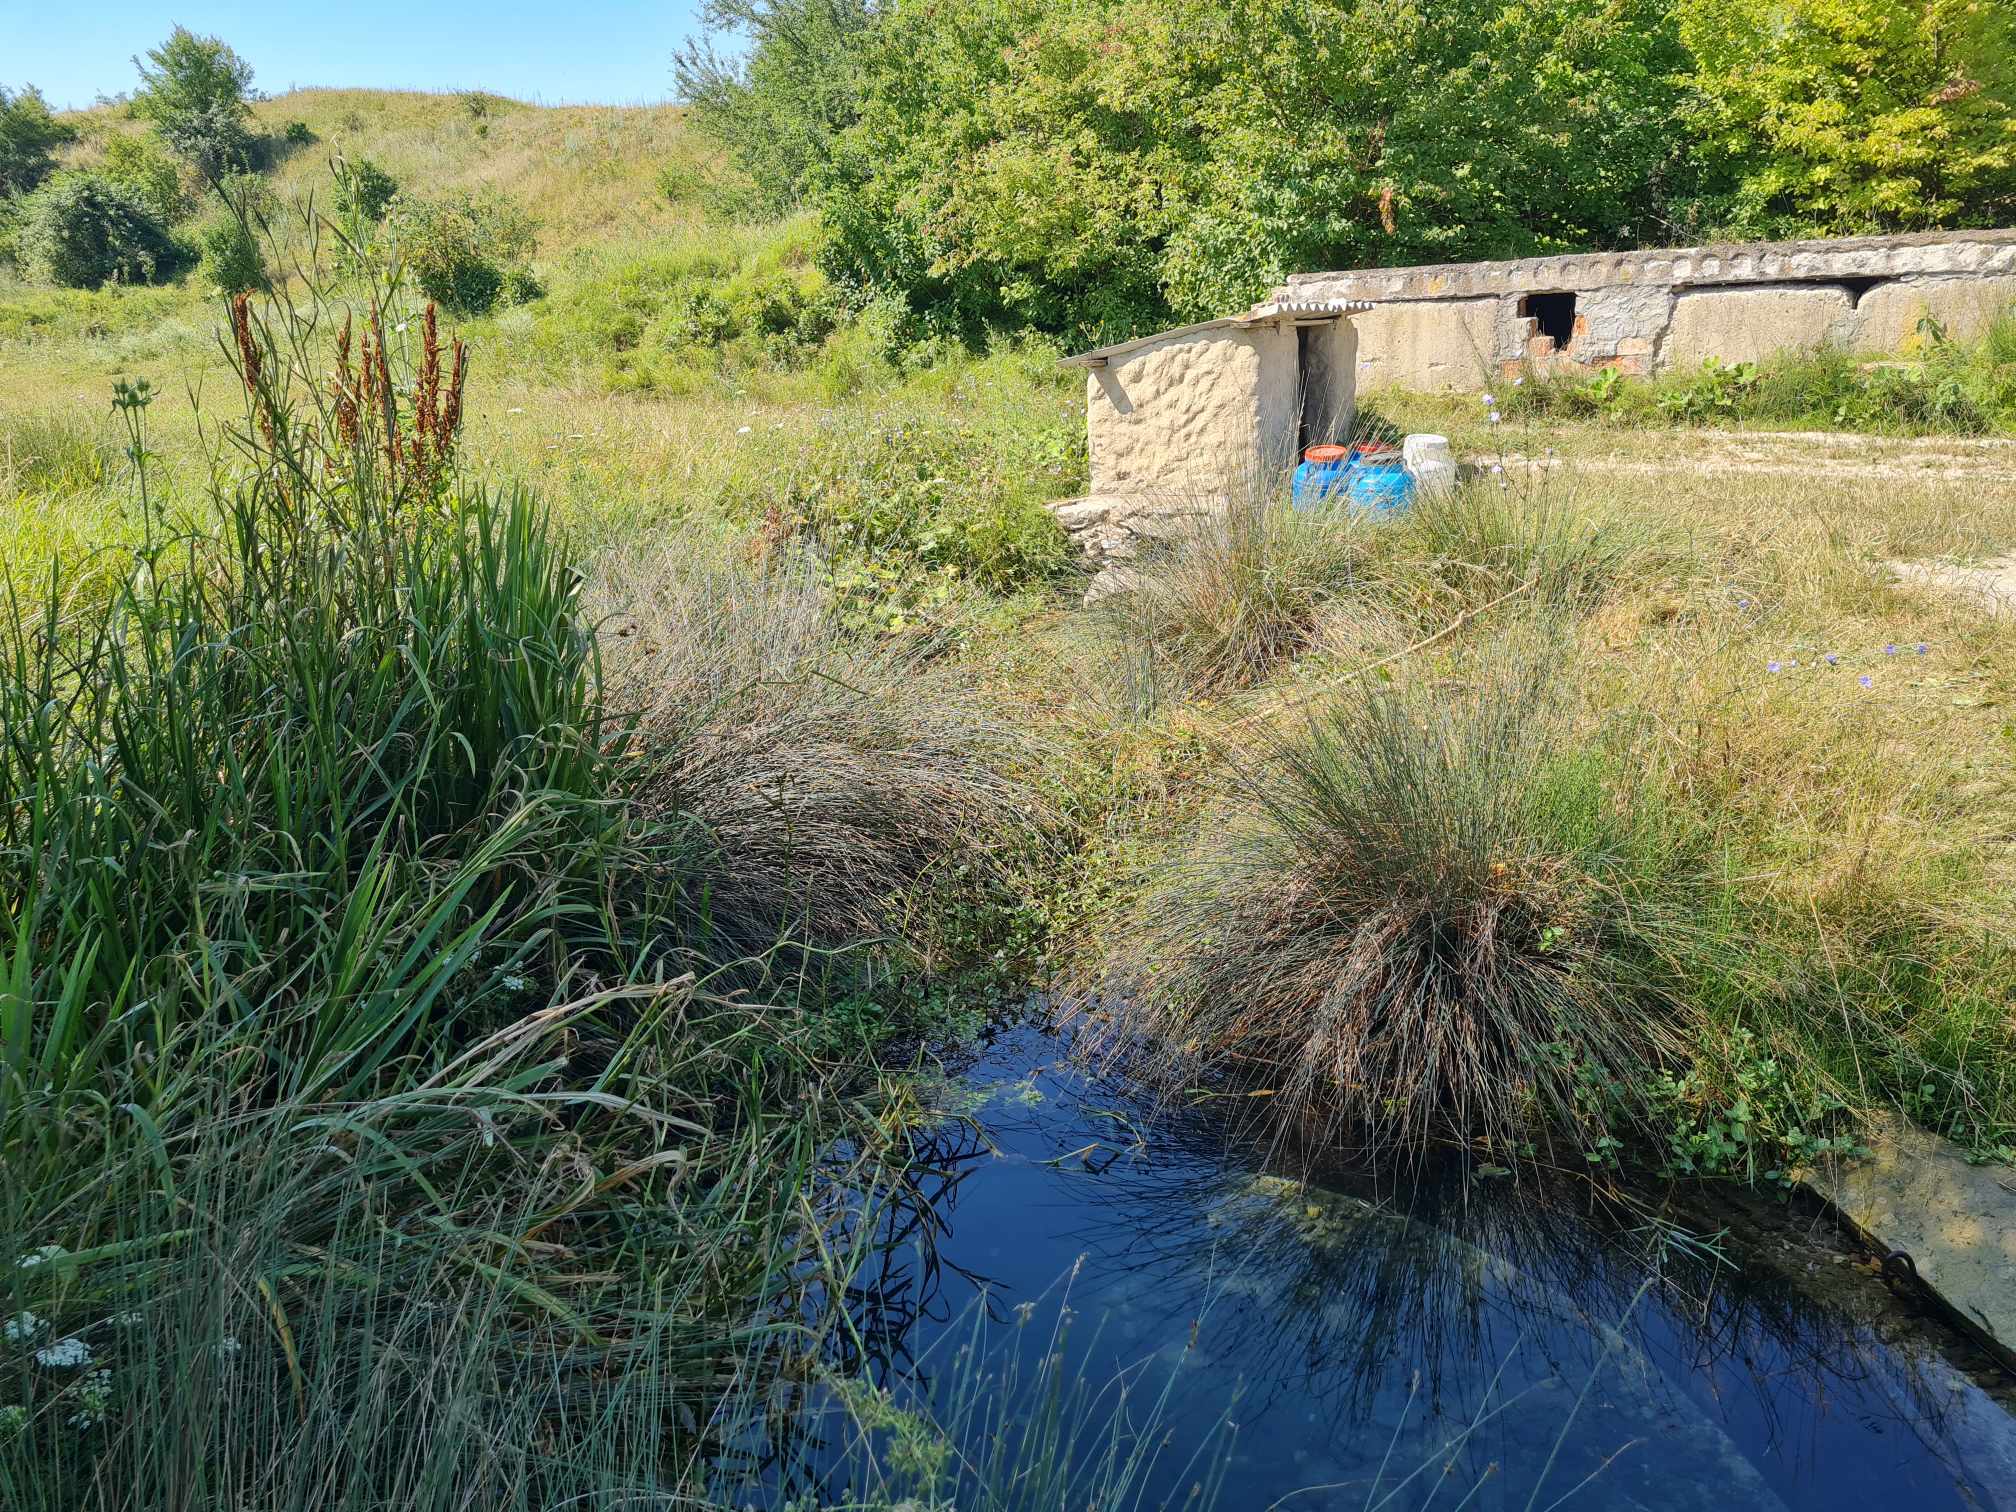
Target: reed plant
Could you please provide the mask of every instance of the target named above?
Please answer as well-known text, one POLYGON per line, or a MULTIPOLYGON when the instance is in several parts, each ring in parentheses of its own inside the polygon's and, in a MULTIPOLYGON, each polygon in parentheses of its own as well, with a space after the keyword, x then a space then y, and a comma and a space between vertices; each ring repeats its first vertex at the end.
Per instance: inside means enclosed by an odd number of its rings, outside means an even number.
POLYGON ((567 1499, 704 1497, 715 1450, 836 1322, 848 1260, 832 1236, 883 1184, 873 1067, 816 1050, 815 1002, 770 1006, 723 994, 721 946, 762 947, 770 917, 701 931, 686 907, 719 857, 609 688, 579 566, 532 495, 465 479, 456 463, 462 354, 393 288, 311 289, 309 303, 236 301, 225 334, 243 409, 223 430, 211 520, 177 524, 147 491, 147 386, 120 387, 140 493, 135 547, 10 583, 0 648, 0 1241, 0 1484, 11 1507, 550 1506, 567 1499))

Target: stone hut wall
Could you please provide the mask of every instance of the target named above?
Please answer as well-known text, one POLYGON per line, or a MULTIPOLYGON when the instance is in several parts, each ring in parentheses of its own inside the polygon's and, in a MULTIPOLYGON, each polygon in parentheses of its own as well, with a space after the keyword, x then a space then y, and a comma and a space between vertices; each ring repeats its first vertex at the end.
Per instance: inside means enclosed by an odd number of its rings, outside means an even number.
POLYGON ((1996 312, 2016 304, 2016 229, 1723 246, 1297 275, 1276 298, 1371 300, 1377 307, 1357 315, 1361 388, 1479 389, 1522 369, 1578 371, 1618 368, 1633 375, 1692 368, 1711 355, 1727 362, 1754 360, 1779 351, 1831 346, 1877 358, 1897 355, 1913 345, 1921 318, 1930 315, 1958 339, 1976 335, 1996 312))

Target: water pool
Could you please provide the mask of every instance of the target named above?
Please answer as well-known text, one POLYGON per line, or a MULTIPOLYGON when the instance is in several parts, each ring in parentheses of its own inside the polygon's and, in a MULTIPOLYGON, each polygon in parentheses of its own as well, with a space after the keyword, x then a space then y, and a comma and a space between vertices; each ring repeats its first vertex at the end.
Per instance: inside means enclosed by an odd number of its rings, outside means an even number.
MULTIPOLYGON (((890 1383, 949 1423, 957 1460, 984 1458, 978 1435, 1007 1436, 1006 1463, 1038 1452, 1041 1378, 1061 1371, 1084 1395, 1047 1410, 1080 1418, 1085 1454, 1117 1429, 1152 1447, 1131 1476, 1127 1506, 1191 1505, 1200 1485, 1223 1507, 1548 1509, 1559 1507, 1674 1509, 2016 1508, 2016 1425, 1992 1397, 1920 1340, 1886 1341, 1887 1329, 1772 1268, 1741 1262, 1647 1224, 1596 1215, 1582 1198, 1505 1177, 1443 1175, 1395 1192, 1340 1171, 1299 1179, 1232 1149, 1208 1119, 1155 1114, 1071 1066, 1057 1040, 1033 1028, 1001 1034, 962 1073, 956 1119, 941 1128, 915 1201, 887 1216, 856 1296, 847 1368, 890 1383)), ((988 1502, 976 1483, 952 1498, 963 1508, 988 1502)))

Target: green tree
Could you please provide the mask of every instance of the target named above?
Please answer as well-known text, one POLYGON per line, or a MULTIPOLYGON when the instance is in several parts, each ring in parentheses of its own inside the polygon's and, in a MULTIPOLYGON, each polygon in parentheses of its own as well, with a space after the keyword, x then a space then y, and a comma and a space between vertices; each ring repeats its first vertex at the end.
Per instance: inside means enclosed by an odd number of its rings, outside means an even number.
POLYGON ((169 147, 193 165, 213 185, 252 166, 255 153, 248 99, 253 73, 252 66, 219 38, 198 36, 178 25, 162 45, 134 61, 143 82, 132 103, 137 114, 153 123, 169 147))
POLYGON ((25 194, 35 189, 55 168, 54 148, 74 140, 74 129, 54 118, 40 92, 30 85, 13 92, 0 85, 0 196, 25 194))
POLYGON ((916 323, 951 323, 964 335, 992 325, 1033 326, 1089 342, 1242 306, 1293 270, 1541 253, 1659 238, 1689 172, 1674 124, 1683 59, 1665 0, 972 0, 959 6, 899 7, 880 14, 860 55, 863 84, 857 121, 842 134, 820 192, 833 237, 825 258, 837 282, 901 293, 916 323))
POLYGON ((815 175, 830 161, 837 137, 856 117, 861 87, 859 53, 878 9, 872 0, 709 0, 702 13, 708 37, 690 39, 674 57, 675 83, 702 128, 726 145, 752 181, 756 197, 766 210, 779 211, 795 206, 815 175), (726 34, 740 39, 741 50, 725 58, 710 38, 726 34))
POLYGON ((2005 222, 2016 214, 2016 8, 1990 0, 1680 0, 1680 34, 1693 59, 1689 81, 1697 95, 1689 118, 1719 179, 1716 212, 1730 232, 1769 236, 1896 230, 2005 222))

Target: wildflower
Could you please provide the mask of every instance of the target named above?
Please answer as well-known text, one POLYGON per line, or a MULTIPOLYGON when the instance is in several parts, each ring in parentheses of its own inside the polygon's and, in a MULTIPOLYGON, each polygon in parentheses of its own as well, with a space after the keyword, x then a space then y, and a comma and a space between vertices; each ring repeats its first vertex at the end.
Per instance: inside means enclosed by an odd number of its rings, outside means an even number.
POLYGON ((1737 607, 1741 610, 1747 610, 1750 606, 1750 602, 1747 598, 1739 597, 1736 601, 1737 607))
POLYGON ((51 1369, 66 1369, 89 1365, 92 1359, 91 1349, 83 1340, 71 1336, 36 1351, 35 1358, 38 1364, 51 1369))
POLYGON ((79 1385, 76 1393, 77 1409, 68 1419, 69 1425, 81 1429, 87 1429, 101 1425, 109 1415, 113 1378, 110 1369, 99 1368, 90 1371, 79 1385))
POLYGON ((1514 377, 1513 384, 1514 388, 1523 386, 1524 379, 1523 376, 1514 377))
POLYGON ((43 1246, 18 1260, 18 1269, 27 1270, 63 1258, 69 1253, 63 1246, 53 1244, 43 1246))
POLYGON ((1501 464, 1493 463, 1490 471, 1495 475, 1503 473, 1503 468, 1501 464))
POLYGON ((1894 656, 1898 653, 1898 648, 1895 643, 1888 643, 1883 648, 1883 654, 1887 656, 1894 656))
POLYGON ((1873 687, 1873 678, 1867 674, 1863 674, 1857 679, 1860 686, 1866 689, 1873 687))
POLYGON ((1922 656, 1927 654, 1928 648, 1927 643, 1918 643, 1915 647, 1915 654, 1922 656))
POLYGON ((1767 672, 1774 674, 1779 673, 1782 669, 1781 663, 1777 660, 1771 660, 1767 662, 1767 672))
POLYGON ((43 1320, 31 1312, 23 1311, 6 1320, 0 1331, 9 1343, 22 1344, 29 1342, 39 1335, 44 1326, 43 1320))
POLYGON ((748 425, 740 426, 735 434, 740 435, 746 435, 751 433, 752 427, 748 425))
POLYGON ((1838 664, 1838 654, 1830 652, 1825 654, 1823 659, 1828 666, 1834 666, 1838 664))
POLYGON ((523 991, 528 983, 528 979, 522 975, 512 974, 505 976, 502 980, 502 985, 509 991, 516 992, 523 991))
POLYGON ((1494 410, 1489 413, 1488 417, 1489 423, 1496 425, 1501 423, 1502 417, 1498 411, 1494 410))
POLYGON ((226 1335, 216 1344, 217 1351, 221 1356, 228 1357, 237 1355, 241 1348, 240 1341, 234 1336, 226 1335))

